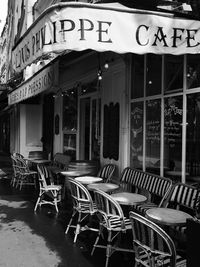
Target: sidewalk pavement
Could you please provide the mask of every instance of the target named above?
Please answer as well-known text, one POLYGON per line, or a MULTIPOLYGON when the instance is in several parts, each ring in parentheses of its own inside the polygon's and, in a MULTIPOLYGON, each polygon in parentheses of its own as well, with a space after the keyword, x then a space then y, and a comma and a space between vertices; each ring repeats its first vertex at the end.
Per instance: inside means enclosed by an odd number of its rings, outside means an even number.
MULTIPOLYGON (((73 243, 73 230, 66 235, 65 232, 66 226, 70 216, 69 205, 66 203, 62 205, 57 215, 53 206, 43 206, 34 214, 34 207, 37 196, 34 188, 29 186, 25 187, 21 190, 14 188, 10 186, 10 176, 2 176, 0 179, 0 249, 1 253, 0 262, 0 267, 95 267, 104 267, 106 254, 104 249, 97 249, 92 257, 90 254, 96 235, 97 234, 86 231, 80 234, 76 244, 73 243)), ((117 266, 119 267, 124 266, 128 267, 133 265, 133 255, 126 255, 117 251, 111 256, 110 260, 109 267, 117 266)), ((0 155, 0 168, 9 166, 9 160, 0 155)))

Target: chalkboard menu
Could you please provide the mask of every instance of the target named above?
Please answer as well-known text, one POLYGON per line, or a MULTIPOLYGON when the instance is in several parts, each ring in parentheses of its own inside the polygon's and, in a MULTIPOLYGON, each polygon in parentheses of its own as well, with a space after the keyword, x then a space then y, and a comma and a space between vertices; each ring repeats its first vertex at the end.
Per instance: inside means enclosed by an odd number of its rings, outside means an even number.
POLYGON ((160 160, 160 148, 161 128, 161 103, 160 98, 159 100, 155 100, 147 101, 146 108, 146 154, 149 162, 153 163, 152 164, 156 163, 156 161, 160 160))
POLYGON ((137 168, 141 166, 142 166, 143 145, 143 102, 139 102, 135 103, 132 103, 131 108, 131 148, 130 146, 131 152, 131 166, 137 168))
POLYGON ((183 112, 182 103, 182 96, 177 96, 179 97, 173 97, 165 99, 164 116, 164 135, 165 149, 164 154, 165 152, 165 158, 169 161, 173 160, 180 161, 181 161, 182 149, 182 116, 183 112))

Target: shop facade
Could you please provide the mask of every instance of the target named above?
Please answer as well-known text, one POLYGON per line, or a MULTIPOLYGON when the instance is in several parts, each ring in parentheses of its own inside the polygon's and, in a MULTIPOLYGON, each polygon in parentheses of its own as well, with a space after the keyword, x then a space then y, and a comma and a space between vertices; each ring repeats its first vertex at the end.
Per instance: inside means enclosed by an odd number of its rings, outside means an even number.
MULTIPOLYGON (((198 129, 200 82, 198 30, 200 22, 174 18, 170 15, 162 14, 155 12, 143 12, 121 7, 112 8, 105 5, 73 4, 63 4, 58 6, 60 14, 55 19, 54 12, 58 7, 50 7, 25 34, 21 41, 13 49, 14 67, 18 72, 29 65, 43 54, 59 53, 55 58, 57 83, 34 95, 27 95, 27 100, 24 98, 14 103, 21 106, 21 114, 26 114, 26 120, 32 125, 29 131, 29 137, 36 130, 32 140, 37 135, 37 143, 35 149, 44 149, 44 143, 49 146, 45 150, 52 155, 58 152, 69 154, 73 159, 82 160, 96 160, 103 164, 111 162, 118 166, 118 174, 127 166, 134 167, 186 182, 199 176, 200 170, 198 153, 199 133, 198 129), (36 101, 38 96, 41 110, 36 105, 35 110, 29 110, 27 101, 31 99, 36 101), (42 43, 40 39, 36 40, 41 33, 46 42, 42 43), (32 39, 32 54, 27 53, 32 39), (47 35, 48 28, 53 30, 53 35, 47 35), (26 57, 20 58, 26 47, 26 57), (49 117, 51 122, 49 127, 46 122, 49 117), (80 18, 80 7, 83 12, 80 18), (51 137, 47 142, 49 132, 51 137), (68 20, 62 20, 63 16, 68 20), (49 115, 49 105, 51 111, 49 115)), ((23 130, 25 126, 21 123, 22 131, 25 136, 20 135, 20 153, 24 151, 21 139, 29 141, 27 131, 23 130)), ((11 100, 15 92, 14 90, 9 96, 11 100)), ((15 90, 22 90, 22 86, 15 90)))

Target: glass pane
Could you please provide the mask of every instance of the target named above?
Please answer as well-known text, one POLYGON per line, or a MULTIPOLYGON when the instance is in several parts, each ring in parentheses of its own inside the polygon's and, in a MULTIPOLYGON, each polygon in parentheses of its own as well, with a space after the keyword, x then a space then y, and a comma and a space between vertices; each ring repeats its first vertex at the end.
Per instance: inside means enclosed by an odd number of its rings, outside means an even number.
POLYGON ((159 55, 148 54, 147 57, 146 77, 146 95, 149 96, 150 96, 162 93, 161 92, 161 83, 162 65, 162 57, 159 55))
POLYGON ((91 160, 100 160, 100 101, 99 99, 96 99, 92 100, 92 121, 91 144, 91 160))
POLYGON ((165 174, 166 176, 170 176, 174 179, 180 180, 181 176, 181 172, 182 150, 182 116, 183 112, 182 105, 182 96, 177 96, 179 97, 173 97, 165 99, 164 116, 164 166, 166 171, 165 174))
POLYGON ((133 66, 133 72, 132 76, 133 78, 132 83, 131 94, 131 98, 133 99, 141 97, 143 97, 144 93, 144 56, 138 55, 134 55, 133 58, 133 63, 132 68, 133 66))
POLYGON ((198 55, 188 55, 187 58, 187 87, 188 89, 193 88, 199 87, 200 85, 200 56, 198 55))
POLYGON ((71 160, 75 160, 76 158, 76 134, 64 134, 63 146, 64 144, 63 150, 64 154, 70 155, 71 156, 71 160))
POLYGON ((160 138, 161 130, 160 132, 161 118, 161 100, 159 99, 160 100, 155 100, 147 101, 146 108, 146 163, 145 161, 146 169, 149 172, 160 174, 160 138))
POLYGON ((194 182, 200 182, 200 93, 189 95, 187 97, 187 117, 186 148, 186 180, 190 180, 194 182))
POLYGON ((143 153, 143 102, 139 102, 137 103, 132 103, 131 106, 131 133, 130 156, 130 163, 131 167, 138 168, 142 169, 143 153))
POLYGON ((63 96, 63 130, 66 131, 73 131, 73 132, 77 130, 77 91, 76 89, 72 89, 67 91, 66 95, 63 96))
POLYGON ((178 56, 168 55, 166 56, 165 57, 165 92, 170 92, 176 90, 182 90, 183 88, 183 56, 178 56))

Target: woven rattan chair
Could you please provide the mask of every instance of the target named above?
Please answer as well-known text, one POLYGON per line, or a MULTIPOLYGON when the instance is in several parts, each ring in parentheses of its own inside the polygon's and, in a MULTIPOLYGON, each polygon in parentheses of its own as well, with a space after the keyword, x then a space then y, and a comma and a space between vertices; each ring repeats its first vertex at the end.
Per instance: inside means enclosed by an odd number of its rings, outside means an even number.
POLYGON ((39 206, 46 204, 49 205, 49 204, 54 206, 56 210, 57 213, 58 211, 58 204, 61 200, 61 191, 62 187, 59 185, 54 185, 51 181, 50 176, 49 178, 49 173, 47 169, 44 165, 37 165, 38 174, 39 180, 39 195, 37 201, 35 205, 34 211, 36 211, 39 204, 39 206), (48 184, 47 183, 47 179, 52 183, 48 184), (47 197, 47 199, 44 198, 47 197))

